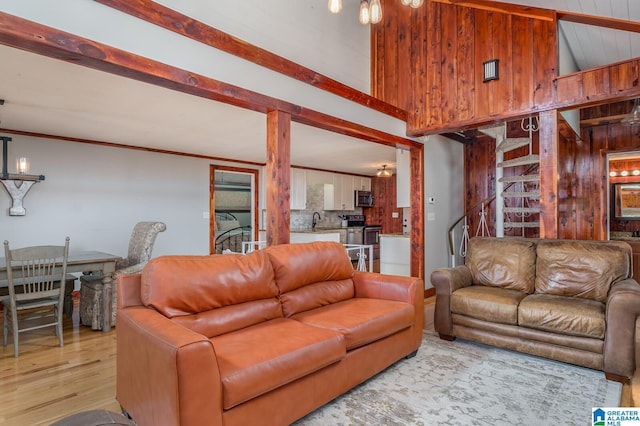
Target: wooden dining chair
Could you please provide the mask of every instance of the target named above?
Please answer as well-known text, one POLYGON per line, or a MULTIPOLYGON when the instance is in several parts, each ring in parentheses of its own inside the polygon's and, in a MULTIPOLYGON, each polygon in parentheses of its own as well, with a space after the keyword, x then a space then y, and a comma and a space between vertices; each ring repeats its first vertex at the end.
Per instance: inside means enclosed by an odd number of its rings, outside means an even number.
POLYGON ((9 295, 2 300, 4 305, 3 314, 4 321, 3 334, 3 346, 7 345, 8 335, 10 328, 13 334, 14 350, 14 356, 18 358, 19 352, 18 335, 22 332, 55 325, 61 348, 63 344, 63 307, 65 291, 65 280, 69 248, 69 237, 67 237, 64 246, 35 246, 16 249, 9 249, 9 241, 4 241, 5 259, 7 267, 7 272, 9 295))

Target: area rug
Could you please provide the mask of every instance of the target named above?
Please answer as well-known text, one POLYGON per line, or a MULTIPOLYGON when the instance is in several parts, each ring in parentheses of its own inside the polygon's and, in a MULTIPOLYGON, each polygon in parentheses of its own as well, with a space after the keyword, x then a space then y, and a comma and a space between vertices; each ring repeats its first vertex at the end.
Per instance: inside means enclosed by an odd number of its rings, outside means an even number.
POLYGON ((544 425, 592 425, 592 407, 619 407, 622 387, 619 383, 607 381, 602 372, 459 339, 451 343, 425 332, 422 345, 416 357, 402 360, 354 389, 296 422, 296 426, 356 425, 544 425))

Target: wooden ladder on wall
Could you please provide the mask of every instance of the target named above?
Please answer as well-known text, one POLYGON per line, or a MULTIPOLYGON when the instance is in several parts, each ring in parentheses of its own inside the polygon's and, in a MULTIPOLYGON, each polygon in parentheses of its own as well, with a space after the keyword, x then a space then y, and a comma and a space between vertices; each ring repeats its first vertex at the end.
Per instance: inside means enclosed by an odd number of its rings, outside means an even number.
POLYGON ((540 225, 539 217, 540 211, 539 203, 540 195, 539 185, 540 177, 539 173, 540 157, 532 152, 532 133, 538 130, 537 119, 533 118, 522 119, 521 128, 528 133, 529 137, 508 138, 505 123, 479 129, 483 133, 496 140, 496 215, 496 237, 504 237, 505 230, 520 229, 520 235, 525 236, 525 229, 530 228, 539 229, 540 225), (524 155, 504 160, 504 153, 528 146, 528 152, 524 155))

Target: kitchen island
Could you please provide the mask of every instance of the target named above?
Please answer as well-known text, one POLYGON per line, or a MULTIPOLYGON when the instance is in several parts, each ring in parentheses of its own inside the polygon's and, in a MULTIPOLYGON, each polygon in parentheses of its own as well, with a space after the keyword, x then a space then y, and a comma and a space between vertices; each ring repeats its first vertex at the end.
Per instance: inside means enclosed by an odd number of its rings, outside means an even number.
POLYGON ((380 234, 380 273, 385 274, 406 276, 410 276, 410 240, 409 235, 399 234, 380 234))

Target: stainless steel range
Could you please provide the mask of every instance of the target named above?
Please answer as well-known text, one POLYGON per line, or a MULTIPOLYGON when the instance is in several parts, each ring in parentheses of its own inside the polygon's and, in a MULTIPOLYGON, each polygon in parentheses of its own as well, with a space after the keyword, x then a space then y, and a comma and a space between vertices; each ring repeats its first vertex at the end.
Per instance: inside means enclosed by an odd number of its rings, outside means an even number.
MULTIPOLYGON (((364 245, 373 245, 373 259, 379 259, 379 236, 381 229, 381 225, 365 225, 365 215, 345 215, 344 218, 347 223, 347 233, 346 244, 364 245)), ((357 260, 357 253, 353 252, 351 255, 352 260, 357 260)))

